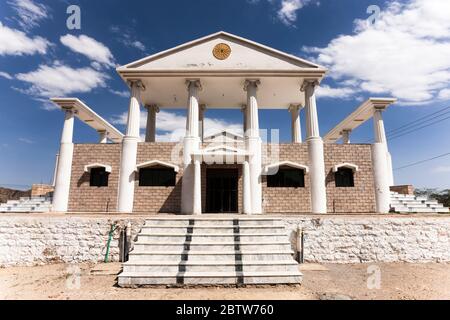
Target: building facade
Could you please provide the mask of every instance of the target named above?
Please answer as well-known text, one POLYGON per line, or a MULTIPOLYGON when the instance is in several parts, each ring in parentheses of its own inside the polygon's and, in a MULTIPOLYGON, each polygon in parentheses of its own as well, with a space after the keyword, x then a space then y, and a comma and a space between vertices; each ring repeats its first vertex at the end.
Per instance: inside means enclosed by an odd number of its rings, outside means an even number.
POLYGON ((382 98, 370 98, 322 138, 319 129, 315 92, 327 70, 319 65, 222 31, 118 68, 118 73, 130 88, 130 101, 125 135, 121 133, 82 102, 74 98, 56 98, 51 100, 65 111, 65 118, 60 151, 55 172, 55 187, 53 210, 57 212, 110 212, 155 214, 162 213, 189 214, 218 213, 266 214, 275 213, 384 213, 389 211, 389 187, 393 184, 392 167, 381 113, 396 99, 382 98), (159 110, 187 109, 185 136, 180 142, 159 142, 156 138, 156 123, 159 110), (223 131, 205 136, 204 119, 207 109, 240 109, 242 113, 242 134, 223 131), (266 109, 285 109, 292 134, 292 143, 278 143, 271 134, 262 133, 259 124, 259 113, 266 109), (73 144, 74 116, 78 118, 99 132, 99 144, 73 144), (370 118, 374 119, 374 144, 350 144, 350 133, 370 118), (145 107, 147 114, 145 136, 141 136, 140 120, 145 107), (301 127, 303 119, 306 126, 306 136, 302 138, 301 127), (300 119, 300 110, 304 108, 305 118, 300 119))

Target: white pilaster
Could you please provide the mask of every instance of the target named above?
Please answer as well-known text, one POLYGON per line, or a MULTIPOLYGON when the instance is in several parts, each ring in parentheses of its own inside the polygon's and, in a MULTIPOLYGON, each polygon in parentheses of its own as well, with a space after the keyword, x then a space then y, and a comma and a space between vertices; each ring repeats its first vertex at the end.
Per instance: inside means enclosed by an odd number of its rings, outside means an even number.
POLYGON ((106 144, 107 142, 107 132, 104 130, 100 130, 98 131, 99 137, 99 143, 102 144, 106 144))
POLYGON ((247 122, 247 130, 246 138, 247 148, 251 155, 250 158, 249 168, 250 174, 250 185, 252 203, 251 208, 253 214, 262 214, 262 194, 261 171, 261 165, 262 161, 261 156, 262 143, 259 134, 259 122, 257 96, 257 89, 260 82, 259 80, 246 80, 244 89, 247 91, 247 106, 246 110, 247 122))
POLYGON ((289 111, 291 114, 291 125, 292 143, 302 143, 300 115, 301 106, 297 105, 292 105, 289 107, 289 111))
POLYGON ((251 203, 251 191, 250 172, 249 165, 248 161, 244 161, 243 164, 243 172, 242 176, 243 180, 243 213, 249 216, 252 212, 251 203))
POLYGON ((155 105, 144 106, 147 110, 147 116, 146 131, 145 142, 155 142, 156 140, 156 114, 159 113, 160 109, 155 105))
POLYGON ((350 136, 351 130, 343 130, 341 134, 342 134, 342 138, 343 144, 350 144, 350 136))
POLYGON ((141 81, 130 81, 131 94, 128 115, 126 134, 122 142, 122 147, 119 182, 118 207, 118 212, 133 212, 135 174, 135 170, 137 154, 138 144, 140 141, 140 99, 141 91, 146 89, 145 88, 141 81))
POLYGON ((74 111, 71 109, 65 109, 65 119, 62 133, 59 157, 57 164, 57 169, 55 181, 55 187, 53 199, 53 205, 52 210, 55 212, 67 212, 68 208, 71 175, 71 171, 73 156, 73 151, 74 147, 73 142, 74 116, 74 111))
MULTIPOLYGON (((183 172, 181 203, 181 210, 182 214, 193 214, 197 210, 194 206, 197 200, 201 201, 201 193, 198 188, 195 190, 195 183, 196 179, 201 179, 199 170, 196 175, 195 165, 192 161, 192 153, 198 150, 200 146, 199 129, 199 90, 201 90, 201 82, 197 79, 192 80, 187 80, 186 83, 188 91, 188 113, 186 123, 186 135, 184 139, 183 162, 184 171, 183 172)), ((201 212, 201 204, 200 206, 200 214, 201 212)))
POLYGON ((390 190, 389 186, 392 173, 389 172, 388 158, 388 154, 385 131, 384 124, 382 117, 382 109, 375 108, 373 119, 374 121, 374 130, 375 142, 372 146, 372 157, 374 176, 376 203, 376 210, 380 213, 388 213, 390 208, 390 190))
POLYGON ((327 205, 326 192, 325 177, 324 148, 322 138, 320 137, 315 94, 315 88, 318 84, 318 80, 305 80, 301 88, 305 93, 306 123, 307 140, 309 157, 311 193, 311 202, 312 212, 318 214, 322 214, 327 212, 327 205))

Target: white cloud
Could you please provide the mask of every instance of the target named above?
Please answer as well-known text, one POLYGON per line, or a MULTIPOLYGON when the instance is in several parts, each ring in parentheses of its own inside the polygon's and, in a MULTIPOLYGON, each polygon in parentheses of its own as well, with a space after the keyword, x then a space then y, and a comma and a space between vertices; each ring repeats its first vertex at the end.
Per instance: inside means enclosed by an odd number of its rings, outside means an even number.
POLYGON ((81 35, 77 37, 70 34, 61 37, 60 40, 62 44, 66 46, 73 51, 81 54, 87 57, 91 60, 105 66, 111 67, 115 67, 115 60, 110 50, 105 45, 90 37, 85 35, 81 35))
POLYGON ((7 78, 5 79, 11 80, 14 78, 9 74, 6 72, 4 72, 0 71, 0 77, 7 78))
MULTIPOLYGON (((161 110, 157 115, 156 125, 158 133, 156 137, 157 141, 167 142, 168 141, 177 142, 184 137, 186 125, 186 116, 173 112, 161 110)), ((211 118, 205 117, 205 135, 213 134, 219 131, 225 130, 239 134, 242 134, 242 124, 238 123, 234 123, 215 118, 211 118)), ((127 112, 125 112, 120 115, 112 118, 111 121, 113 124, 126 125, 127 121, 127 112)), ((142 130, 146 127, 147 117, 147 112, 141 112, 140 126, 142 130)))
POLYGON ((310 0, 282 0, 281 2, 281 6, 277 12, 277 16, 280 20, 280 21, 286 25, 290 26, 297 21, 297 11, 304 7, 304 6, 310 2, 310 0))
POLYGON ((130 91, 128 90, 121 91, 117 90, 110 89, 109 91, 114 94, 121 97, 125 98, 129 98, 130 96, 130 91))
POLYGON ((27 89, 22 91, 28 94, 39 97, 53 97, 64 96, 75 93, 82 93, 89 92, 94 89, 100 87, 104 87, 107 76, 89 67, 75 69, 56 62, 53 66, 41 65, 37 70, 27 73, 16 74, 16 78, 32 85, 27 89))
POLYGON ((146 47, 141 41, 137 40, 134 36, 135 32, 132 28, 128 27, 125 27, 113 26, 109 29, 117 36, 115 38, 121 43, 127 47, 133 47, 141 51, 146 51, 146 47))
POLYGON ((316 93, 317 97, 320 98, 333 98, 346 99, 354 97, 355 93, 355 90, 351 88, 333 88, 327 85, 321 85, 321 86, 317 88, 316 93))
POLYGON ((4 26, 0 21, 0 56, 5 55, 14 55, 19 56, 36 54, 34 53, 46 54, 47 49, 50 44, 47 40, 43 38, 38 36, 33 38, 28 37, 24 32, 4 26))
POLYGON ((350 35, 342 35, 335 38, 324 48, 307 48, 307 51, 316 53, 317 57, 316 61, 330 68, 330 76, 338 81, 352 79, 359 79, 359 85, 351 88, 355 90, 361 89, 374 94, 392 95, 401 99, 402 103, 426 103, 446 96, 450 81, 450 1, 444 0, 411 0, 406 3, 393 2, 383 11, 373 25, 369 25, 366 20, 356 20, 354 33, 350 35))
POLYGON ((21 142, 28 144, 32 144, 35 142, 31 140, 26 138, 19 138, 18 140, 21 142))
POLYGON ((438 95, 438 98, 442 100, 450 100, 450 89, 444 89, 440 91, 438 95))
POLYGON ((39 25, 39 22, 49 17, 48 9, 45 5, 35 2, 31 0, 13 0, 8 2, 11 6, 16 12, 18 16, 18 19, 16 19, 20 25, 23 29, 28 30, 39 25))
POLYGON ((434 173, 450 173, 450 166, 439 166, 435 168, 433 170, 434 173))

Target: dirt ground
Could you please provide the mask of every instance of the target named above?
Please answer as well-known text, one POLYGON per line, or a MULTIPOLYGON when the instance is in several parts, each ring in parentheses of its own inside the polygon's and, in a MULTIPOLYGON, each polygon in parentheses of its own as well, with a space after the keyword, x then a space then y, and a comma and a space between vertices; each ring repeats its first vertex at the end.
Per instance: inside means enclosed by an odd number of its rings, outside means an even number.
POLYGON ((58 264, 45 266, 4 268, 0 269, 0 299, 56 299, 60 300, 71 299, 165 299, 176 299, 187 300, 191 299, 208 300, 223 299, 227 300, 240 299, 273 299, 277 300, 300 299, 450 299, 450 264, 366 264, 344 265, 328 264, 324 265, 304 264, 300 268, 304 275, 303 285, 299 286, 275 286, 232 288, 211 287, 195 288, 148 288, 124 289, 116 286, 116 278, 122 266, 117 263, 92 265, 87 264, 73 265, 58 264))

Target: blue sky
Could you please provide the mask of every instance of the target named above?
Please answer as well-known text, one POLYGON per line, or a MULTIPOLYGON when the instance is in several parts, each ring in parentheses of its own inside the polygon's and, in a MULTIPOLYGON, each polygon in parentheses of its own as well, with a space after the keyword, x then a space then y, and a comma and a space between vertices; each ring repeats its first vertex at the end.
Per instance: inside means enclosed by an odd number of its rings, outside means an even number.
MULTIPOLYGON (((383 114, 388 131, 450 106, 450 1, 442 0, 377 1, 373 0, 267 0, 125 1, 3 0, 0 5, 0 185, 25 188, 33 183, 49 183, 51 179, 64 116, 47 101, 51 95, 79 97, 106 119, 114 122, 120 130, 124 131, 123 116, 128 107, 127 88, 115 71, 115 67, 220 30, 229 32, 324 65, 329 68, 329 74, 318 93, 318 108, 322 136, 359 105, 363 99, 373 96, 395 96, 400 101, 383 114), (78 5, 81 10, 81 30, 69 30, 66 25, 68 5, 78 5), (379 11, 367 11, 370 5, 378 5, 379 11)), ((419 130, 416 125, 410 133, 388 141, 395 168, 450 152, 450 120, 448 110, 434 120, 440 122, 419 130)), ((415 166, 395 171, 396 184, 413 184, 419 187, 450 188, 450 157, 446 156, 415 166)), ((285 111, 262 111, 260 115, 260 127, 280 129, 281 141, 289 141, 289 114, 285 111)), ((161 140, 183 125, 183 110, 174 113, 162 112, 158 115, 158 135, 161 140)), ((208 123, 230 127, 240 125, 240 112, 207 111, 208 123)), ((75 128, 75 142, 94 142, 98 137, 93 130, 78 121, 75 128)), ((368 142, 373 137, 372 123, 368 122, 352 134, 352 142, 368 142)))

